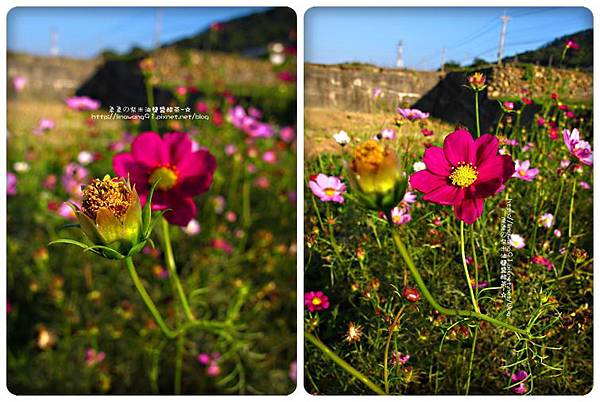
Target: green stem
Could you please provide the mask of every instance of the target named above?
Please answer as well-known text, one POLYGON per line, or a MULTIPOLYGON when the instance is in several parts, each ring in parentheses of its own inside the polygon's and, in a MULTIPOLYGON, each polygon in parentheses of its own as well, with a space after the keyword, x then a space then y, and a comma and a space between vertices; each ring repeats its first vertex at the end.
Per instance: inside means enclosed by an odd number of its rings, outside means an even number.
POLYGON ((469 366, 467 380, 465 392, 465 395, 468 395, 469 393, 471 377, 476 345, 478 333, 479 326, 476 326, 475 329, 473 339, 469 363, 469 366))
POLYGON ((174 383, 174 393, 177 395, 181 395, 182 375, 183 351, 184 347, 184 342, 185 338, 183 334, 181 334, 177 337, 176 352, 175 368, 174 383))
POLYGON ((480 132, 479 113, 479 101, 478 103, 479 91, 477 90, 475 90, 475 107, 476 121, 477 137, 480 137, 481 133, 480 132))
POLYGON ((475 311, 480 313, 480 310, 474 294, 473 288, 470 277, 466 260, 465 250, 464 227, 464 222, 461 220, 460 227, 461 250, 461 254, 463 265, 464 271, 467 282, 467 286, 469 290, 471 300, 475 311))
POLYGON ((167 338, 172 339, 176 337, 177 333, 169 328, 167 324, 164 321, 160 313, 149 295, 145 289, 136 271, 133 261, 131 257, 125 258, 125 263, 128 269, 131 278, 138 292, 158 325, 167 338))
POLYGON ((498 122, 495 133, 496 137, 499 135, 500 130, 500 126, 502 122, 503 118, 505 114, 504 111, 502 111, 499 119, 498 122))
POLYGON ((184 310, 185 315, 189 321, 194 321, 195 318, 191 310, 177 273, 170 237, 169 228, 169 224, 163 217, 162 221, 163 243, 169 277, 177 293, 184 310))
POLYGON ((363 383, 373 391, 380 395, 387 395, 384 391, 370 380, 363 374, 354 368, 346 362, 314 336, 306 331, 305 334, 305 339, 309 341, 318 348, 328 357, 332 360, 343 369, 355 378, 363 383))
POLYGON ((479 312, 447 308, 440 305, 433 297, 426 286, 406 248, 400 238, 398 233, 392 232, 393 239, 398 249, 409 268, 414 279, 424 296, 433 308, 437 310, 442 314, 449 316, 458 316, 470 318, 486 321, 490 323, 510 330, 530 338, 531 334, 527 331, 516 327, 510 324, 479 312))
MULTIPOLYGON (((149 81, 150 79, 148 78, 146 79, 145 80, 146 94, 147 96, 148 106, 152 109, 155 105, 153 90, 153 86, 152 85, 149 81)), ((151 111, 151 115, 150 122, 151 130, 157 133, 158 133, 158 128, 156 119, 154 118, 153 111, 151 111)))
POLYGON ((569 213, 569 222, 568 231, 569 241, 571 241, 572 231, 572 220, 574 208, 574 201, 576 186, 577 181, 574 178, 573 183, 571 195, 569 213))
POLYGON ((389 348, 394 331, 395 328, 398 323, 400 317, 404 310, 404 307, 400 308, 400 309, 395 317, 389 330, 388 338, 386 344, 384 355, 384 375, 385 393, 389 395, 389 384, 388 377, 389 373, 388 368, 388 364, 389 348))

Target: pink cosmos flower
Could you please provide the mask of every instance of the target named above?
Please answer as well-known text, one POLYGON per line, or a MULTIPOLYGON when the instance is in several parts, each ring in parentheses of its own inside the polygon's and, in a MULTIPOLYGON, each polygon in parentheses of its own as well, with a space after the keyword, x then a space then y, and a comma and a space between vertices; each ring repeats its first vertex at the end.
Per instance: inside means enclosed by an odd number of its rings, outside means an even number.
POLYGON ((544 213, 543 216, 542 214, 538 220, 538 223, 547 228, 548 228, 552 227, 554 220, 554 216, 550 213, 544 213))
POLYGON ((514 110, 514 104, 515 103, 506 101, 505 103, 504 101, 502 105, 505 110, 506 111, 510 111, 514 110))
POLYGON ((590 184, 584 181, 581 181, 579 184, 583 189, 588 190, 591 188, 590 184))
POLYGON ((99 101, 92 99, 86 96, 77 96, 66 99, 67 107, 73 110, 84 111, 88 110, 90 111, 99 109, 100 105, 99 101))
POLYGON ((330 176, 320 173, 315 178, 310 180, 309 186, 313 194, 319 198, 323 202, 329 202, 344 203, 344 199, 343 194, 346 190, 346 186, 337 176, 330 176))
POLYGON ((554 264, 551 261, 544 257, 539 255, 536 255, 531 258, 532 263, 544 266, 546 267, 548 271, 550 271, 554 268, 554 264))
POLYGON ((85 351, 85 361, 87 366, 90 367, 102 362, 105 358, 106 356, 105 352, 98 352, 94 349, 90 348, 85 351))
POLYGON ((294 361, 290 363, 290 366, 288 374, 289 378, 295 383, 297 382, 297 363, 295 359, 294 361))
POLYGON ((430 115, 430 113, 426 112, 422 112, 422 111, 418 109, 402 108, 397 108, 397 111, 401 116, 410 121, 427 119, 430 115))
POLYGON ((55 122, 51 119, 43 118, 38 121, 38 124, 36 128, 33 132, 34 135, 39 136, 52 129, 55 127, 55 122))
POLYGON ((23 76, 19 75, 16 75, 12 80, 13 87, 16 92, 22 92, 25 87, 27 83, 27 79, 23 76))
POLYGON ((269 164, 276 164, 278 160, 276 152, 272 150, 267 150, 269 151, 265 151, 262 156, 263 161, 269 164))
POLYGON ((537 125, 541 127, 545 125, 545 119, 543 117, 539 117, 537 120, 537 125))
POLYGON ((123 153, 116 155, 113 159, 113 168, 117 175, 130 178, 131 182, 135 185, 141 201, 144 205, 152 183, 158 181, 152 201, 152 210, 159 210, 171 209, 164 216, 170 223, 181 226, 185 226, 196 216, 196 207, 193 197, 207 191, 211 185, 216 167, 216 161, 213 155, 205 149, 192 151, 192 142, 187 133, 166 133, 162 139, 156 132, 144 132, 133 141, 130 153, 123 153))
POLYGON ((321 291, 310 291, 304 294, 304 303, 306 307, 311 313, 317 311, 321 310, 328 309, 330 305, 328 296, 327 296, 321 291))
POLYGON ((243 131, 252 138, 267 138, 272 137, 275 133, 274 128, 270 125, 261 121, 257 118, 246 113, 245 109, 243 107, 238 105, 229 110, 229 120, 235 127, 243 131))
POLYGON ((525 241, 523 237, 517 234, 511 234, 510 239, 510 245, 516 249, 521 249, 525 247, 525 241))
POLYGON ((417 198, 417 195, 413 192, 410 191, 406 192, 403 198, 403 201, 408 204, 412 204, 416 202, 417 198))
POLYGON ((213 248, 221 250, 227 254, 232 254, 233 252, 233 246, 226 240, 219 238, 217 238, 212 240, 212 246, 213 248))
POLYGON ((411 174, 410 183, 413 188, 424 193, 423 200, 442 205, 453 205, 455 216, 460 220, 471 225, 482 215, 484 199, 494 195, 504 189, 504 184, 514 173, 514 163, 509 155, 498 155, 498 139, 490 134, 484 134, 475 141, 468 131, 460 129, 445 137, 443 148, 434 146, 426 149, 423 159, 427 169, 411 174))
POLYGON ((290 143, 294 141, 296 134, 295 135, 295 130, 293 127, 287 126, 282 128, 281 128, 279 133, 282 140, 287 143, 290 143))
POLYGON ((82 196, 81 186, 86 183, 89 173, 87 169, 80 165, 75 163, 69 163, 65 168, 61 180, 65 191, 70 195, 78 197, 82 196))
POLYGON ((286 82, 293 82, 296 80, 296 76, 292 73, 288 71, 282 71, 277 75, 280 80, 286 82))
POLYGON ((17 193, 17 177, 14 173, 8 172, 7 173, 7 196, 15 196, 17 193))
POLYGON ((380 134, 382 139, 390 140, 394 140, 396 137, 396 132, 394 129, 386 128, 382 130, 381 130, 380 134))
POLYGON ((383 96, 383 92, 382 92, 381 88, 374 88, 372 91, 372 95, 373 99, 377 99, 383 96))
POLYGON ((560 238, 562 236, 562 232, 558 229, 556 229, 553 231, 553 235, 558 238, 560 238))
POLYGON ((396 207, 391 211, 391 215, 392 223, 399 226, 407 223, 410 222, 412 218, 409 212, 408 208, 400 208, 396 207))
POLYGON ((195 219, 191 219, 187 225, 183 228, 184 233, 185 233, 190 236, 198 235, 201 231, 201 226, 199 222, 195 219))
POLYGON ((78 205, 79 203, 72 199, 71 198, 68 202, 64 202, 60 204, 56 210, 56 213, 62 217, 70 220, 75 221, 77 218, 73 210, 69 205, 70 204, 78 205))
POLYGON ((530 161, 528 160, 521 162, 519 160, 515 160, 515 171, 512 177, 518 178, 529 182, 533 181, 539 172, 539 168, 530 168, 530 161))
POLYGON ((433 131, 426 128, 423 128, 421 131, 422 134, 426 137, 432 136, 434 133, 433 131))
POLYGON ((175 90, 176 95, 180 97, 183 97, 187 95, 188 91, 186 87, 184 86, 178 86, 175 90))
POLYGON ((221 372, 219 364, 220 357, 220 353, 216 352, 211 353, 213 354, 204 353, 200 353, 197 358, 198 362, 202 365, 207 366, 206 372, 208 376, 214 377, 218 376, 221 372))
POLYGON ((566 48, 571 49, 578 50, 580 47, 580 45, 573 40, 572 39, 568 39, 565 43, 566 48))
POLYGON ((593 155, 591 147, 589 143, 580 139, 579 130, 576 128, 569 132, 568 128, 563 130, 563 137, 566 145, 570 153, 577 158, 581 162, 591 167, 593 163, 593 155))
POLYGON ((404 365, 407 363, 411 356, 408 354, 404 355, 400 352, 398 351, 394 351, 391 356, 390 359, 390 364, 393 366, 400 365, 404 365))

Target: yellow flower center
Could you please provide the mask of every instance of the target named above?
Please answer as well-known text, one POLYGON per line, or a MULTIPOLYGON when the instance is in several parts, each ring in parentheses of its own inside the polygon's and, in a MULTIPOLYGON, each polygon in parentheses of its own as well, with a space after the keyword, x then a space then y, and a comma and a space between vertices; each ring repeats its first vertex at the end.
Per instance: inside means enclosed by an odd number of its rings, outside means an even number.
POLYGON ((313 305, 321 305, 322 302, 320 298, 316 297, 314 297, 311 302, 312 302, 313 305))
POLYGON ((328 196, 332 197, 334 196, 336 191, 332 188, 326 188, 324 191, 324 193, 328 196))
POLYGON ((158 182, 156 187, 160 190, 166 191, 172 188, 176 184, 178 179, 178 175, 175 167, 166 166, 160 167, 153 171, 148 180, 151 185, 158 182))
POLYGON ((383 163, 387 154, 387 150, 377 141, 373 140, 369 140, 358 145, 354 151, 354 159, 352 163, 352 168, 356 173, 372 172, 376 172, 383 163))
POLYGON ((119 178, 112 178, 107 175, 101 180, 96 178, 87 186, 83 190, 82 209, 85 214, 95 221, 97 212, 101 208, 106 208, 112 212, 117 218, 123 217, 129 207, 134 200, 133 193, 125 181, 119 178))
POLYGON ((459 162, 457 166, 452 168, 452 171, 449 177, 453 185, 461 187, 467 187, 474 183, 477 179, 479 173, 476 167, 471 164, 472 163, 459 162))

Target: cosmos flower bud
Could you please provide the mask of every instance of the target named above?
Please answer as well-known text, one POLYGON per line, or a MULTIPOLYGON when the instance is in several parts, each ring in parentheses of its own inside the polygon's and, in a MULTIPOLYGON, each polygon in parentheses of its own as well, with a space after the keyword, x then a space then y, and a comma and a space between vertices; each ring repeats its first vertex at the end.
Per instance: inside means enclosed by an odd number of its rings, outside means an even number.
POLYGON ((400 169, 397 157, 394 151, 380 142, 372 139, 359 144, 354 150, 354 157, 349 166, 349 175, 351 184, 355 189, 360 199, 368 208, 386 211, 390 210, 401 201, 406 189, 407 182, 405 174, 400 169))
MULTIPOLYGON (((146 205, 142 208, 137 191, 131 187, 129 181, 122 178, 112 178, 107 175, 102 179, 95 179, 87 186, 83 188, 81 208, 74 204, 70 204, 77 218, 81 230, 88 240, 88 244, 71 239, 58 239, 49 244, 64 243, 75 245, 109 259, 121 259, 132 256, 142 250, 148 241, 152 230, 158 219, 153 219, 151 209, 152 197, 156 183, 152 187, 147 198, 146 205)), ((163 215, 166 211, 161 211, 156 218, 163 215)))
POLYGON ((469 84, 472 89, 476 91, 482 91, 486 86, 486 77, 483 73, 479 72, 475 72, 475 73, 469 76, 468 79, 469 84))
POLYGON ((82 230, 86 236, 93 244, 109 247, 116 250, 123 255, 127 255, 131 248, 140 242, 142 234, 142 207, 137 192, 123 178, 111 178, 107 174, 102 180, 95 179, 83 189, 83 195, 82 208, 75 211, 78 220, 82 230))

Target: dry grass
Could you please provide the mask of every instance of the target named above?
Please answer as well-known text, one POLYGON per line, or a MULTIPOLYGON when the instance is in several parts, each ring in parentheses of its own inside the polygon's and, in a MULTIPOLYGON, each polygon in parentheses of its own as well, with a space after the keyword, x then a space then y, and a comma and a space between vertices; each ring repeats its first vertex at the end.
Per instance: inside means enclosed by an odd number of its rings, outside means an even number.
POLYGON ((305 148, 305 158, 310 159, 321 153, 338 153, 340 148, 335 142, 332 135, 340 130, 344 130, 353 138, 361 140, 374 136, 385 128, 393 128, 397 131, 399 143, 403 148, 407 145, 420 145, 425 138, 421 133, 422 127, 433 131, 434 135, 429 138, 435 142, 451 131, 454 127, 449 124, 435 119, 429 119, 420 125, 417 123, 404 125, 399 128, 394 125, 395 114, 387 113, 376 113, 350 112, 332 109, 306 107, 305 112, 305 130, 304 134, 305 148))

